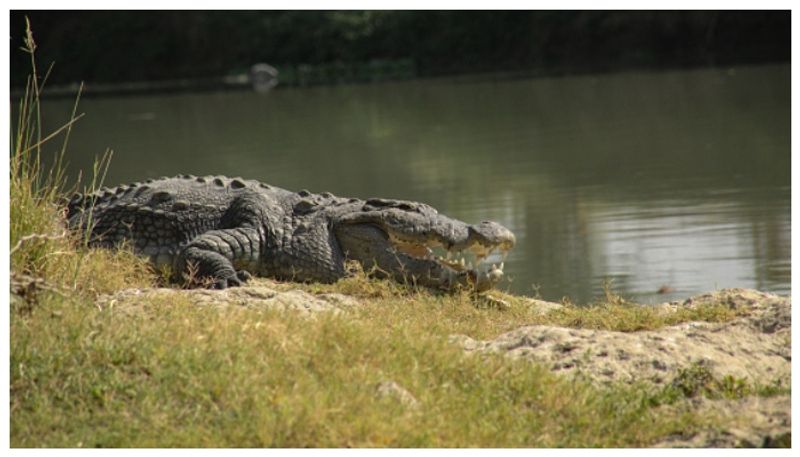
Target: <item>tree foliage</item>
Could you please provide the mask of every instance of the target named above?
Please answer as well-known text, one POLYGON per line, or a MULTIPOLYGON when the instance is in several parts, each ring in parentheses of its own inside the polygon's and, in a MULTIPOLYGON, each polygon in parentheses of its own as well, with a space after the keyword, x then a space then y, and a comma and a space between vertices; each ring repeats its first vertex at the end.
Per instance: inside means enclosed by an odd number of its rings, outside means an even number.
POLYGON ((373 60, 412 59, 420 76, 492 71, 529 70, 549 74, 602 71, 630 68, 658 68, 786 61, 790 60, 790 11, 214 11, 11 11, 12 85, 24 86, 27 69, 25 55, 17 51, 24 37, 24 15, 30 18, 38 42, 42 43, 41 62, 56 61, 59 71, 53 75, 52 82, 114 82, 221 76, 245 70, 256 61, 286 66, 365 62, 373 60))

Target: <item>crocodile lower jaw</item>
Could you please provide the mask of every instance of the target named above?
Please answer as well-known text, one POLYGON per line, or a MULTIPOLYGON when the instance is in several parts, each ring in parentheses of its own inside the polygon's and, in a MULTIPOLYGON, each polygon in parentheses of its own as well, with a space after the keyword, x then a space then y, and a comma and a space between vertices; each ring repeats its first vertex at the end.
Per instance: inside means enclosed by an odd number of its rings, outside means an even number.
POLYGON ((440 243, 435 241, 423 242, 410 242, 390 236, 389 238, 394 248, 398 251, 415 258, 422 259, 435 262, 449 270, 455 275, 466 273, 471 279, 476 284, 482 281, 490 281, 495 284, 501 280, 504 274, 504 260, 511 247, 504 245, 487 247, 479 243, 475 243, 463 249, 449 251, 442 248, 440 243), (501 256, 500 262, 489 263, 488 259, 501 256), (437 255, 437 251, 444 251, 442 255, 437 255))

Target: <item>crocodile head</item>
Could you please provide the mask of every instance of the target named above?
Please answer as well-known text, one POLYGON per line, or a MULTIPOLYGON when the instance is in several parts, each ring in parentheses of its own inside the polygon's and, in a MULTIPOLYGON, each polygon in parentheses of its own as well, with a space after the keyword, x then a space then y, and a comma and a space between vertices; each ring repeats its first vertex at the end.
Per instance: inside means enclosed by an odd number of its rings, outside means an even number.
POLYGON ((357 207, 338 215, 334 221, 335 235, 345 257, 358 261, 367 268, 374 265, 384 274, 400 279, 410 280, 426 286, 453 289, 460 286, 474 288, 481 291, 491 288, 503 277, 503 263, 496 260, 492 265, 491 260, 496 256, 504 256, 515 245, 515 237, 509 230, 496 222, 486 221, 473 225, 439 214, 435 209, 425 204, 401 200, 371 199, 357 207))

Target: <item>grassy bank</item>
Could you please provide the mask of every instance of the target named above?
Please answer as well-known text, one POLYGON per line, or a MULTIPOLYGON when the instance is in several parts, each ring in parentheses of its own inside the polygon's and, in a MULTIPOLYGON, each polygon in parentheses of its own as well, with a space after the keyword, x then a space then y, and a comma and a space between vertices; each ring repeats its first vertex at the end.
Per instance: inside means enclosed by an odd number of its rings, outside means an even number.
POLYGON ((564 380, 539 367, 495 358, 464 357, 446 338, 455 329, 515 326, 497 311, 477 310, 470 302, 424 296, 383 298, 355 315, 323 314, 311 320, 296 313, 233 308, 224 310, 198 307, 189 302, 143 303, 144 311, 135 315, 98 310, 90 303, 54 299, 40 304, 31 314, 12 316, 12 443, 16 446, 288 446, 642 446, 673 433, 687 432, 712 420, 687 413, 659 413, 664 394, 641 387, 597 388, 586 382, 564 380), (420 404, 413 409, 393 399, 375 396, 378 384, 392 380, 409 391, 420 404))
MULTIPOLYGON (((338 292, 360 297, 365 305, 346 313, 321 313, 311 318, 295 312, 237 307, 200 307, 188 300, 142 300, 133 314, 95 305, 99 296, 125 288, 153 286, 160 278, 142 260, 123 249, 114 252, 87 248, 83 234, 66 233, 61 198, 78 185, 66 183, 57 159, 55 168, 44 170, 39 159, 46 151, 66 152, 69 125, 48 141, 49 132, 40 132, 39 99, 43 81, 35 73, 21 106, 14 148, 11 153, 11 266, 12 284, 10 372, 11 445, 15 447, 288 447, 363 446, 608 447, 647 446, 671 435, 684 435, 719 423, 719 417, 675 406, 691 395, 730 398, 752 395, 773 395, 775 391, 712 379, 688 371, 679 385, 656 389, 643 385, 599 386, 583 380, 560 377, 535 364, 489 356, 467 356, 447 339, 455 333, 486 339, 523 325, 545 323, 574 327, 633 331, 693 320, 727 321, 737 313, 721 303, 664 315, 629 303, 610 293, 589 307, 569 306, 542 313, 513 296, 498 295, 512 306, 505 310, 485 306, 468 294, 440 295, 358 275, 330 286, 293 284, 311 293, 338 292), (414 398, 378 395, 380 385, 394 381, 414 398)), ((87 187, 98 186, 103 168, 98 167, 87 187)), ((31 38, 29 45, 32 63, 35 46, 31 38)))
MULTIPOLYGON (((12 312, 11 383, 12 445, 69 447, 166 446, 254 447, 387 446, 501 446, 591 447, 646 446, 671 435, 686 435, 719 423, 717 417, 680 408, 664 409, 694 395, 728 398, 779 393, 733 381, 710 379, 701 371, 685 373, 677 384, 657 389, 643 385, 601 387, 586 381, 561 377, 535 364, 496 357, 467 357, 447 337, 456 332, 483 339, 534 321, 593 327, 619 327, 618 321, 602 323, 608 314, 624 318, 640 312, 623 305, 600 305, 586 309, 568 308, 541 315, 524 306, 506 311, 477 308, 469 296, 436 296, 358 277, 344 287, 367 284, 365 307, 349 313, 323 313, 311 318, 296 312, 234 307, 200 307, 187 299, 139 302, 135 313, 115 312, 115 308, 98 309, 91 299, 67 299, 48 293, 28 312, 12 312), (414 405, 376 394, 380 384, 393 381, 413 395, 414 405)), ((711 306, 708 316, 725 317, 711 306)))

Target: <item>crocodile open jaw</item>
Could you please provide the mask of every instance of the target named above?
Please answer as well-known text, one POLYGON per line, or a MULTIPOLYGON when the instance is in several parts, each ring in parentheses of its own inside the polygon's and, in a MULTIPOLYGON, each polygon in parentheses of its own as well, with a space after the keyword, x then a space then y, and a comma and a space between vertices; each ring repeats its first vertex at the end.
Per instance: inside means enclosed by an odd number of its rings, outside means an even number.
POLYGON ((442 242, 434 238, 423 241, 409 241, 389 233, 389 240, 397 251, 417 259, 435 262, 444 268, 452 271, 453 276, 460 274, 466 274, 470 283, 481 291, 489 288, 501 281, 504 276, 504 261, 514 244, 513 235, 502 238, 497 244, 489 245, 476 241, 464 246, 456 247, 452 244, 449 250, 443 246, 442 242))

